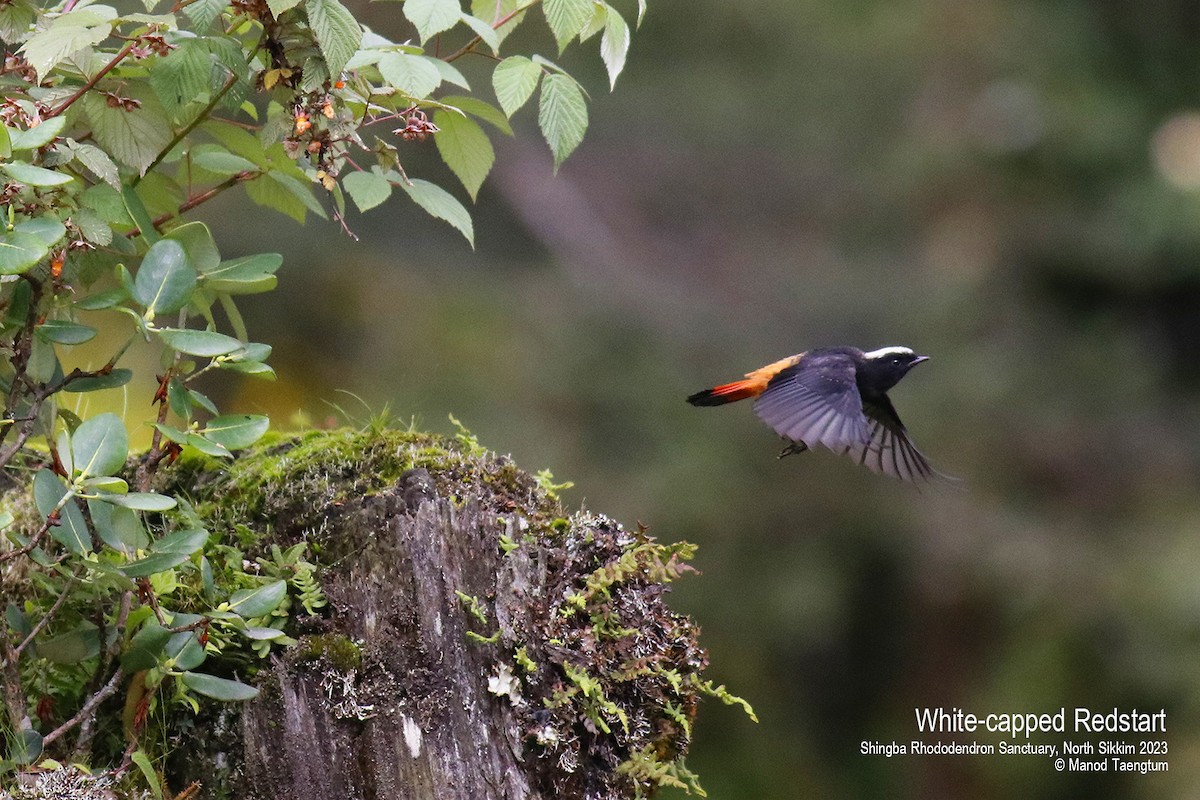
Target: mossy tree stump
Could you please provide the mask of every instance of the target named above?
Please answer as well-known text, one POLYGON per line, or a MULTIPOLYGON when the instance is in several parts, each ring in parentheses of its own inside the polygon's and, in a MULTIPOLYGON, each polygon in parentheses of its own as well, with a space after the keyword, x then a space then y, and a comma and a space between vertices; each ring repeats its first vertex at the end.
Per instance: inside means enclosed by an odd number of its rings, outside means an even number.
POLYGON ((317 433, 264 445, 229 465, 192 461, 167 474, 172 489, 190 492, 209 530, 257 534, 245 553, 307 541, 321 567, 317 575, 329 603, 323 615, 294 617, 294 645, 240 671, 261 693, 248 703, 208 705, 198 717, 175 713, 165 727, 172 751, 165 772, 174 791, 198 780, 202 796, 301 800, 339 798, 618 798, 644 796, 660 785, 696 786, 683 763, 699 696, 707 694, 738 702, 700 677, 707 662, 692 621, 669 610, 663 599, 669 583, 689 570, 690 545, 664 545, 592 513, 565 516, 553 492, 503 458, 484 452, 468 435, 453 439, 380 431, 317 433))

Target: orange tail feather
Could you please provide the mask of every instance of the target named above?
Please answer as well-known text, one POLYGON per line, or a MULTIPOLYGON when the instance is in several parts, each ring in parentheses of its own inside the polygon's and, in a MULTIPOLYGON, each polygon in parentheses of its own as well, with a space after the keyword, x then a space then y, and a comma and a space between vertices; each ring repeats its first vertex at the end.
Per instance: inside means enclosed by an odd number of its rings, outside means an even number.
POLYGON ((756 396, 762 392, 761 382, 751 379, 744 379, 701 391, 689 396, 686 400, 691 404, 697 406, 716 406, 756 396))

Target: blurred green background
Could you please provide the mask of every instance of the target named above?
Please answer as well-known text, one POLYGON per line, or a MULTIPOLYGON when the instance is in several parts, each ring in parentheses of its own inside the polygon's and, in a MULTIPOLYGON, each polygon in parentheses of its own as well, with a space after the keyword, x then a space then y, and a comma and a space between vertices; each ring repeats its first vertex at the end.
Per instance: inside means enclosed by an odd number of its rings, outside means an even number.
MULTIPOLYGON (((699 545, 699 576, 679 584, 673 602, 700 622, 715 678, 754 703, 762 723, 711 702, 702 709, 690 762, 713 798, 1199 797, 1200 468, 1200 6, 1187 1, 777 0, 655 2, 635 37, 628 68, 611 95, 592 45, 564 60, 592 92, 589 137, 555 177, 526 108, 475 208, 478 250, 401 199, 351 223, 360 243, 318 220, 301 227, 231 196, 205 207, 227 255, 275 249, 286 256, 279 290, 248 305, 250 332, 275 346, 276 385, 247 381, 229 401, 284 421, 300 409, 319 420, 332 412, 322 399, 356 410, 340 388, 429 429, 447 431, 451 411, 492 448, 576 483, 567 500, 699 545), (933 356, 891 394, 919 445, 941 470, 963 477, 968 490, 915 490, 822 452, 777 462, 778 441, 746 405, 696 410, 683 397, 794 352, 824 344, 907 345, 933 356), (1061 775, 1037 757, 864 757, 859 742, 914 739, 917 705, 1038 713, 1076 706, 1167 709, 1170 772, 1165 775, 1061 775)), ((401 151, 408 171, 453 183, 428 142, 401 151)), ((369 25, 397 39, 407 36, 394 5, 363 6, 369 25)), ((468 78, 486 87, 489 63, 463 62, 468 78)), ((554 55, 540 20, 522 34, 554 55)))

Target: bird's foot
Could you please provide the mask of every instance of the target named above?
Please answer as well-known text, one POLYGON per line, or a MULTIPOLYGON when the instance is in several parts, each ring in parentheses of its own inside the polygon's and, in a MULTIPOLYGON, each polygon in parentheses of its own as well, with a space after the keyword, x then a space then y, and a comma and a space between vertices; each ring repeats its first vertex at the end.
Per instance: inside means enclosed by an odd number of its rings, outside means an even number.
POLYGON ((791 441, 780 453, 777 458, 781 459, 787 456, 801 453, 809 449, 807 445, 801 441, 791 441))

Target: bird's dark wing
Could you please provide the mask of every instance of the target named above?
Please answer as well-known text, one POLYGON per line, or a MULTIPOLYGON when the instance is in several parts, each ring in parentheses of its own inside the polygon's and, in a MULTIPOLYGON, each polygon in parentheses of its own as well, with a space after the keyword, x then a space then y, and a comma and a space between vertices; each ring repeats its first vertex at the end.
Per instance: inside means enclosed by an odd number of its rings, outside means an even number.
POLYGON ((809 355, 795 365, 779 372, 755 402, 755 413, 783 437, 803 443, 810 447, 820 444, 838 452, 846 452, 849 448, 866 445, 870 438, 869 422, 863 412, 863 403, 856 385, 854 360, 843 354, 809 355))
POLYGON ((864 400, 863 410, 869 421, 869 440, 851 444, 845 451, 851 458, 875 472, 888 475, 906 481, 930 481, 937 477, 947 477, 936 471, 913 443, 886 394, 864 400))

